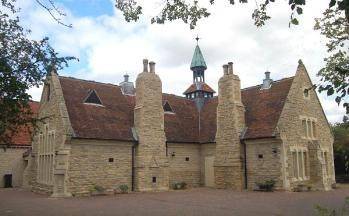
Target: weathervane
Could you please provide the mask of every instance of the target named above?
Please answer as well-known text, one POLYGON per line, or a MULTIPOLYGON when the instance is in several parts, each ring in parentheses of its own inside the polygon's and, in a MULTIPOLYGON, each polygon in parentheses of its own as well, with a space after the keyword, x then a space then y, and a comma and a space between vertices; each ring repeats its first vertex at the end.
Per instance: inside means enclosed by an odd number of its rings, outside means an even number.
POLYGON ((198 41, 202 38, 199 38, 198 34, 197 37, 194 39, 197 41, 197 45, 198 45, 198 41))

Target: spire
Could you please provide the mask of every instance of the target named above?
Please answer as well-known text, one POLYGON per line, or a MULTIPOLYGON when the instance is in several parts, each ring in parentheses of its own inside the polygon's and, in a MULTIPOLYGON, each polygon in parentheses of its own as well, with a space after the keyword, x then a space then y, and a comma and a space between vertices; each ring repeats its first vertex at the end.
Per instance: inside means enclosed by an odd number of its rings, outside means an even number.
MULTIPOLYGON (((199 67, 206 69, 207 69, 207 68, 204 58, 200 49, 199 45, 198 44, 195 49, 193 57, 191 62, 191 66, 190 69, 192 70, 199 67)), ((197 39, 198 41, 198 38, 197 39)))

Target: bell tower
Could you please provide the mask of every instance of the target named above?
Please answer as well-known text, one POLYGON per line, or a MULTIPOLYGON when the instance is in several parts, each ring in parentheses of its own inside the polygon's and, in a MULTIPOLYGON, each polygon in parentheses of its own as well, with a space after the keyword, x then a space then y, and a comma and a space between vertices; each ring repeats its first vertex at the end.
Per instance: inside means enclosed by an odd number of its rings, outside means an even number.
POLYGON ((208 98, 212 98, 215 92, 210 86, 205 83, 205 71, 207 67, 206 63, 200 48, 198 44, 198 42, 200 38, 198 36, 196 39, 197 42, 191 62, 190 68, 193 74, 193 84, 191 84, 189 88, 183 93, 188 99, 192 99, 197 101, 199 106, 198 107, 200 110, 200 104, 203 104, 204 99, 208 98))

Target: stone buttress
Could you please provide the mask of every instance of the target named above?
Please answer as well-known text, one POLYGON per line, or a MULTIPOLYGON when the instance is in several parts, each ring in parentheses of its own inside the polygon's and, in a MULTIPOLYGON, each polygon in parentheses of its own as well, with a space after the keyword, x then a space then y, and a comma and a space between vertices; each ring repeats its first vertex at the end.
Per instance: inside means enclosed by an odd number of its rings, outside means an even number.
POLYGON ((169 172, 168 168, 169 164, 166 155, 166 141, 164 129, 164 113, 162 105, 162 84, 160 78, 155 72, 155 62, 149 62, 150 70, 148 73, 148 60, 143 60, 144 68, 143 72, 138 75, 136 82, 136 103, 134 113, 134 123, 138 137, 138 146, 136 147, 135 158, 135 190, 140 191, 148 191, 169 190, 169 172))

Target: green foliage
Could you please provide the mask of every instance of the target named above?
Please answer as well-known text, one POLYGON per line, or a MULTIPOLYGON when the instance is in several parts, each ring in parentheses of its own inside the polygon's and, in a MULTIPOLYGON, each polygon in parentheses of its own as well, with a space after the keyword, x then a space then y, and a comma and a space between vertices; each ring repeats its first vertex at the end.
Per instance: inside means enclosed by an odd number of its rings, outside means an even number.
POLYGON ((321 216, 344 216, 349 214, 349 197, 346 197, 345 200, 345 202, 341 209, 337 210, 336 209, 332 209, 320 206, 320 205, 315 205, 316 215, 321 216))
POLYGON ((97 185, 94 186, 94 191, 101 192, 105 192, 105 188, 101 186, 97 185))
MULTIPOLYGON (((338 105, 343 104, 343 106, 346 110, 347 114, 349 113, 349 104, 347 98, 349 91, 349 58, 348 54, 349 26, 347 9, 343 11, 339 6, 335 6, 335 2, 341 3, 337 1, 330 1, 330 8, 323 13, 323 17, 315 20, 316 22, 314 29, 319 30, 321 34, 327 38, 326 47, 327 45, 329 56, 324 59, 326 65, 318 72, 318 76, 320 76, 322 81, 318 88, 319 92, 326 91, 328 96, 335 95, 335 100, 338 105)), ((349 3, 349 0, 345 1, 349 3)))
POLYGON ((336 175, 341 176, 348 176, 349 174, 349 131, 348 122, 343 122, 332 126, 332 129, 334 137, 334 145, 333 143, 334 153, 335 163, 336 175))
POLYGON ((120 189, 121 193, 128 193, 129 187, 126 185, 124 184, 119 186, 119 191, 120 189))
POLYGON ((177 182, 173 184, 173 189, 176 190, 181 190, 186 189, 187 185, 185 182, 177 182))
MULTIPOLYGON (((151 23, 163 24, 167 21, 182 20, 184 23, 189 24, 190 29, 194 29, 200 19, 208 17, 210 13, 207 8, 200 6, 198 0, 187 1, 185 0, 167 0, 160 2, 163 4, 161 11, 158 15, 151 18, 151 23)), ((116 0, 116 5, 115 3, 116 8, 123 12, 124 17, 127 22, 135 21, 139 20, 140 15, 142 15, 142 8, 136 0, 116 0)), ((258 5, 256 1, 256 9, 252 12, 252 17, 256 26, 260 27, 265 25, 266 21, 271 18, 267 13, 267 6, 271 3, 275 2, 275 0, 266 0, 262 3, 258 5)), ((305 5, 305 0, 289 0, 288 4, 290 5, 291 12, 291 19, 290 24, 298 25, 298 21, 295 17, 295 11, 297 15, 301 15, 303 12, 302 6, 305 5)), ((215 4, 216 0, 207 0, 211 5, 215 4)), ((238 3, 248 3, 248 0, 239 0, 238 3)), ((233 5, 235 4, 235 0, 229 0, 229 4, 233 5)))
POLYGON ((50 46, 47 38, 37 41, 29 39, 30 30, 26 30, 20 25, 20 21, 17 15, 19 11, 14 5, 15 0, 1 0, 0 7, 0 144, 11 145, 11 138, 20 126, 31 125, 35 124, 35 120, 32 115, 29 104, 31 97, 26 91, 32 87, 38 87, 43 81, 48 71, 52 71, 54 65, 58 70, 67 65, 68 61, 74 59, 73 57, 58 57, 58 53, 50 46))
POLYGON ((276 183, 275 180, 271 179, 270 180, 266 180, 263 182, 261 182, 257 183, 257 185, 259 188, 261 190, 270 192, 274 190, 275 184, 276 183))

